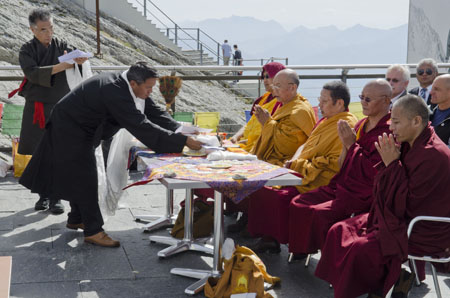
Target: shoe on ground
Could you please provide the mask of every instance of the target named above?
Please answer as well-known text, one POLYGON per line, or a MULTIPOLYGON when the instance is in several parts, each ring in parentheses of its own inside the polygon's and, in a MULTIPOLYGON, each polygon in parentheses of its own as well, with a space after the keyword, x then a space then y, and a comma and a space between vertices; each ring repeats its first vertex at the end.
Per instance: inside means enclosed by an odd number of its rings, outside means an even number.
POLYGON ((36 211, 45 210, 49 207, 49 199, 47 198, 39 198, 39 200, 35 203, 35 207, 34 208, 36 211))
POLYGON ((254 245, 250 245, 249 248, 256 253, 265 253, 267 252, 273 254, 277 254, 281 252, 280 244, 275 240, 263 240, 263 238, 260 238, 254 245))
POLYGON ((118 247, 120 246, 120 242, 112 239, 103 231, 96 234, 84 238, 84 242, 93 244, 104 247, 118 247))
POLYGON ((247 227, 248 219, 248 215, 244 213, 234 224, 230 224, 227 228, 227 232, 230 233, 236 233, 240 232, 246 228, 247 227))
POLYGON ((66 226, 68 229, 76 230, 81 229, 79 230, 84 230, 84 224, 82 223, 77 224, 73 224, 67 223, 66 226))
POLYGON ((404 269, 402 269, 399 279, 396 283, 393 290, 392 294, 392 298, 407 298, 408 294, 411 289, 414 282, 415 276, 415 274, 409 272, 404 269))
POLYGON ((49 208, 49 209, 52 214, 60 214, 64 213, 64 207, 62 203, 61 204, 61 200, 56 200, 58 201, 50 201, 49 208))

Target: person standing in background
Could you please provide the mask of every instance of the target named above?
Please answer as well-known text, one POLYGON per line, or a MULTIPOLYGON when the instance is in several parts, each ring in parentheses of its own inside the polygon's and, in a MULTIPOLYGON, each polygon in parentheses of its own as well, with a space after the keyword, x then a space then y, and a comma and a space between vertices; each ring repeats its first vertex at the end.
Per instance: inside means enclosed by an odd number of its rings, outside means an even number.
POLYGON ((224 40, 224 42, 221 47, 222 47, 223 61, 223 65, 228 66, 229 64, 230 59, 232 52, 231 47, 228 43, 228 40, 224 40))

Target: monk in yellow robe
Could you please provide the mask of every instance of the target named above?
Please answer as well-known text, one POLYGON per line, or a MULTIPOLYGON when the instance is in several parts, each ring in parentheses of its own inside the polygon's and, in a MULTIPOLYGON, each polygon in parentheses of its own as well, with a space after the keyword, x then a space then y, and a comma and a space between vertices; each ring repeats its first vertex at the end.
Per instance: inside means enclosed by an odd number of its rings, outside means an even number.
POLYGON ((283 166, 286 161, 290 160, 298 148, 305 143, 311 132, 316 122, 315 113, 307 99, 297 93, 299 82, 298 76, 296 72, 290 69, 286 69, 279 72, 275 77, 273 81, 273 89, 278 101, 282 103, 282 107, 278 108, 276 112, 271 116, 268 111, 259 106, 255 106, 255 115, 262 126, 261 135, 250 153, 257 155, 258 159, 263 160, 276 165, 283 166))
POLYGON ((276 62, 270 62, 263 66, 261 77, 263 81, 266 93, 257 99, 255 101, 250 112, 251 117, 247 124, 240 129, 230 140, 233 143, 238 143, 241 148, 249 152, 250 152, 257 140, 261 134, 261 125, 254 114, 256 105, 258 105, 273 115, 276 111, 282 105, 281 102, 277 101, 272 89, 273 79, 277 73, 286 68, 283 64, 276 62))
POLYGON ((285 165, 299 173, 302 177, 302 185, 294 187, 278 188, 265 187, 250 195, 248 214, 248 230, 253 236, 264 236, 253 248, 258 252, 264 252, 268 250, 272 252, 280 252, 280 243, 287 243, 289 236, 289 206, 292 199, 300 193, 306 192, 327 184, 340 169, 339 159, 342 148, 342 143, 337 132, 339 121, 346 121, 352 128, 358 122, 357 118, 347 110, 350 100, 350 93, 348 87, 342 81, 334 81, 324 85, 319 98, 319 105, 323 118, 316 125, 307 141, 285 165))

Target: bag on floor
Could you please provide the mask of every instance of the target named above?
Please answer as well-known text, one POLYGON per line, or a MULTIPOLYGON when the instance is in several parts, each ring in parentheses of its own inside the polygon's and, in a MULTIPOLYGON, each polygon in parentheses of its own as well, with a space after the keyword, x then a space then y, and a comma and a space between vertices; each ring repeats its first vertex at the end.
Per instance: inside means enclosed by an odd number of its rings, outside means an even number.
MULTIPOLYGON (((208 237, 212 234, 214 222, 213 206, 201 200, 195 200, 193 206, 193 238, 199 238, 208 237)), ((173 228, 172 227, 171 236, 180 239, 184 238, 184 221, 185 207, 182 207, 178 215, 173 228)))
POLYGON ((205 285, 204 292, 205 296, 211 298, 225 297, 227 298, 234 294, 245 293, 256 293, 256 298, 267 298, 273 296, 264 290, 264 281, 273 285, 279 282, 280 278, 269 275, 264 264, 258 256, 249 248, 241 246, 236 246, 236 249, 230 259, 224 259, 224 272, 220 278, 216 278, 210 277, 205 285))
POLYGON ((17 153, 18 148, 19 144, 19 138, 13 138, 12 141, 12 151, 13 167, 14 177, 21 177, 22 174, 32 156, 33 155, 24 155, 17 153))

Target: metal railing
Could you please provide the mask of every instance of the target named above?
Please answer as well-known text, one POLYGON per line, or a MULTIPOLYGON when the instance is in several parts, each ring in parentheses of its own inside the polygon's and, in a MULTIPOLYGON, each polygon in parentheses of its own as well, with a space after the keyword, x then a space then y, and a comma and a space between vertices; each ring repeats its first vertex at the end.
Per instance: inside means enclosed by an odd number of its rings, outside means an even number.
MULTIPOLYGON (((201 66, 183 65, 160 65, 153 67, 159 71, 168 72, 179 72, 182 79, 187 81, 194 80, 206 81, 207 80, 228 82, 231 87, 238 91, 243 91, 247 94, 256 94, 246 98, 253 99, 260 95, 262 86, 260 76, 261 66, 227 66, 205 65, 201 66), (234 84, 230 81, 243 81, 243 84, 234 84), (242 75, 234 75, 241 71, 245 73, 242 75)), ((301 82, 299 89, 302 94, 310 100, 314 101, 322 86, 325 80, 341 80, 345 82, 349 80, 358 80, 362 82, 366 79, 385 78, 385 70, 392 64, 358 64, 348 65, 289 65, 289 68, 296 70, 299 74, 299 78, 301 82)), ((0 81, 22 81, 23 75, 4 73, 8 71, 16 72, 21 70, 20 66, 12 65, 10 66, 0 65, 0 81)), ((130 66, 92 66, 92 71, 105 71, 126 70, 130 66)), ((357 93, 363 86, 349 83, 349 87, 352 94, 352 98, 356 98, 357 93)), ((441 70, 446 72, 450 67, 450 63, 439 63, 438 66, 441 70)), ((412 69, 416 68, 417 64, 404 64, 412 69)), ((416 77, 413 71, 411 78, 416 77)))
POLYGON ((182 28, 174 21, 154 3, 150 0, 143 0, 143 3, 139 0, 134 0, 134 3, 139 6, 139 8, 143 10, 144 17, 151 16, 153 21, 159 25, 169 39, 173 39, 174 43, 178 46, 185 47, 191 50, 196 50, 200 52, 200 64, 202 64, 203 56, 205 51, 217 59, 217 63, 219 66, 221 57, 220 54, 220 48, 221 44, 199 28, 182 28), (196 30, 196 37, 192 36, 188 31, 191 31, 196 30), (208 42, 201 40, 201 36, 204 36, 208 38, 208 42), (153 11, 148 8, 149 4, 155 8, 156 12, 153 11), (161 20, 163 17, 165 21, 161 20), (165 24, 169 22, 170 25, 165 24), (159 16, 155 13, 159 13, 159 16), (181 41, 182 45, 179 45, 181 41))

